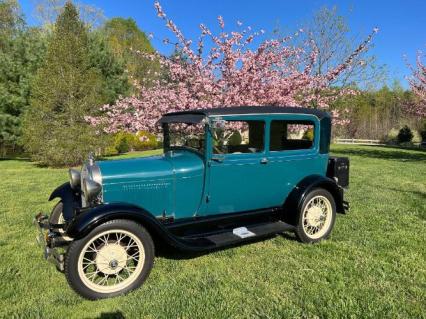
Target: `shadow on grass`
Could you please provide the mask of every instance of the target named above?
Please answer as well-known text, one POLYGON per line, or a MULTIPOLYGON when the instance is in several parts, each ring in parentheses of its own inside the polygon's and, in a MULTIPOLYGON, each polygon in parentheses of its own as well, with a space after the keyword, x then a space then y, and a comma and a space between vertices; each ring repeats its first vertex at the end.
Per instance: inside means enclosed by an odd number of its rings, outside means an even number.
POLYGON ((386 159, 400 161, 405 162, 410 161, 426 161, 426 152, 422 150, 417 150, 413 151, 396 148, 393 148, 385 146, 364 146, 361 148, 341 149, 337 149, 332 152, 349 156, 357 156, 374 158, 381 159, 386 159))
POLYGON ((394 188, 388 187, 382 187, 382 189, 385 189, 397 192, 408 194, 413 194, 421 198, 426 200, 426 192, 418 191, 411 191, 394 188))
POLYGON ((30 161, 29 158, 15 157, 17 158, 13 157, 2 157, 1 156, 0 161, 25 161, 29 162, 30 161))
POLYGON ((109 312, 101 313, 100 316, 96 317, 98 319, 123 319, 125 318, 124 314, 120 311, 117 311, 113 312, 109 312))
MULTIPOLYGON (((426 200, 426 192, 418 191, 414 191, 405 190, 389 187, 384 187, 382 188, 388 190, 405 194, 410 194, 420 198, 422 201, 426 200)), ((417 216, 423 220, 426 220, 426 212, 423 211, 418 213, 417 216)))
MULTIPOLYGON (((240 243, 233 244, 231 245, 198 252, 184 251, 178 250, 170 246, 164 244, 156 247, 156 256, 174 260, 187 260, 196 258, 216 252, 227 251, 231 251, 231 249, 242 246, 256 243, 272 239, 279 235, 279 234, 275 235, 271 235, 259 238, 254 238, 250 240, 240 243)), ((289 237, 290 241, 292 239, 289 237)), ((231 253, 230 257, 233 255, 231 253)))

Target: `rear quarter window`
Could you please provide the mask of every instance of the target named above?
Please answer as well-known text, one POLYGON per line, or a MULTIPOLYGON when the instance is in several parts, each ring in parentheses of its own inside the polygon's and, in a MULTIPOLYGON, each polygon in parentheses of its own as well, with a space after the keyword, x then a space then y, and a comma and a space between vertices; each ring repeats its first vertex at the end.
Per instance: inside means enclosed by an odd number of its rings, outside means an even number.
POLYGON ((270 135, 270 151, 280 151, 293 150, 308 149, 312 148, 314 144, 315 134, 315 126, 314 122, 305 120, 301 121, 291 120, 271 120, 270 135))
POLYGON ((213 130, 213 154, 230 154, 253 153, 264 152, 264 142, 265 122, 256 120, 228 120, 223 122, 223 126, 213 130))

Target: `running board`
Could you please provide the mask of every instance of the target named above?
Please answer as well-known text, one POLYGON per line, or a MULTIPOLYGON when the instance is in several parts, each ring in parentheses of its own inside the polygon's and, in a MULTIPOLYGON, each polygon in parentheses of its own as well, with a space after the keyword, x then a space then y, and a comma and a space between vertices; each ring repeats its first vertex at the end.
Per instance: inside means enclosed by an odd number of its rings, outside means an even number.
POLYGON ((269 236, 288 231, 294 231, 295 227, 281 221, 272 222, 253 225, 224 230, 216 233, 212 233, 196 236, 192 236, 182 237, 182 239, 191 245, 202 246, 206 248, 216 248, 240 243, 251 240, 269 236))

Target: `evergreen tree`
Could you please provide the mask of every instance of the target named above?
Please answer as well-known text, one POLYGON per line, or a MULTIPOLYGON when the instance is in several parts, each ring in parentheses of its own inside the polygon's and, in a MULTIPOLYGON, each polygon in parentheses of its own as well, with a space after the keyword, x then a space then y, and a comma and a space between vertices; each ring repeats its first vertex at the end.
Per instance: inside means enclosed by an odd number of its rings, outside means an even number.
POLYGON ((71 2, 67 2, 62 13, 58 16, 53 33, 49 42, 45 63, 38 71, 33 84, 32 97, 30 107, 23 120, 23 139, 26 150, 31 154, 32 159, 51 166, 74 165, 81 163, 89 151, 94 150, 101 146, 102 140, 96 129, 92 127, 86 122, 85 117, 92 115, 105 100, 102 91, 102 80, 98 70, 90 65, 88 32, 79 18, 77 10, 71 2))
POLYGON ((42 62, 45 51, 45 36, 39 30, 27 27, 22 16, 19 5, 13 0, 7 0, 5 1, 0 1, 0 156, 7 152, 16 150, 18 141, 20 136, 20 116, 24 109, 28 106, 29 102, 31 83, 36 71, 42 62))
POLYGON ((103 81, 102 85, 106 103, 113 103, 121 96, 126 96, 130 90, 130 84, 126 73, 124 60, 114 55, 106 40, 104 35, 98 31, 94 31, 89 36, 89 48, 90 52, 89 55, 90 65, 97 69, 100 73, 103 81))

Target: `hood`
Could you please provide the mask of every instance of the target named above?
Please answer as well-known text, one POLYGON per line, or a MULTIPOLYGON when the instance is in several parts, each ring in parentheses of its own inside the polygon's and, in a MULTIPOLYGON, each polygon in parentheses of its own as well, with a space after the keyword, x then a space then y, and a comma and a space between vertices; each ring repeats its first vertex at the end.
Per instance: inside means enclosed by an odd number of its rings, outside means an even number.
POLYGON ((162 179, 170 178, 173 173, 173 168, 171 162, 164 156, 152 156, 146 157, 129 159, 105 161, 97 162, 101 172, 103 185, 107 185, 113 183, 127 183, 140 182, 141 180, 162 179))
POLYGON ((124 202, 142 207, 156 216, 168 215, 174 215, 176 210, 185 214, 192 216, 198 207, 203 187, 204 169, 204 163, 202 157, 190 151, 172 151, 160 156, 156 156, 128 159, 97 162, 102 178, 102 185, 103 199, 105 203, 124 202), (174 199, 177 196, 185 198, 185 207, 176 207, 174 199), (192 202, 189 198, 193 198, 192 202))

